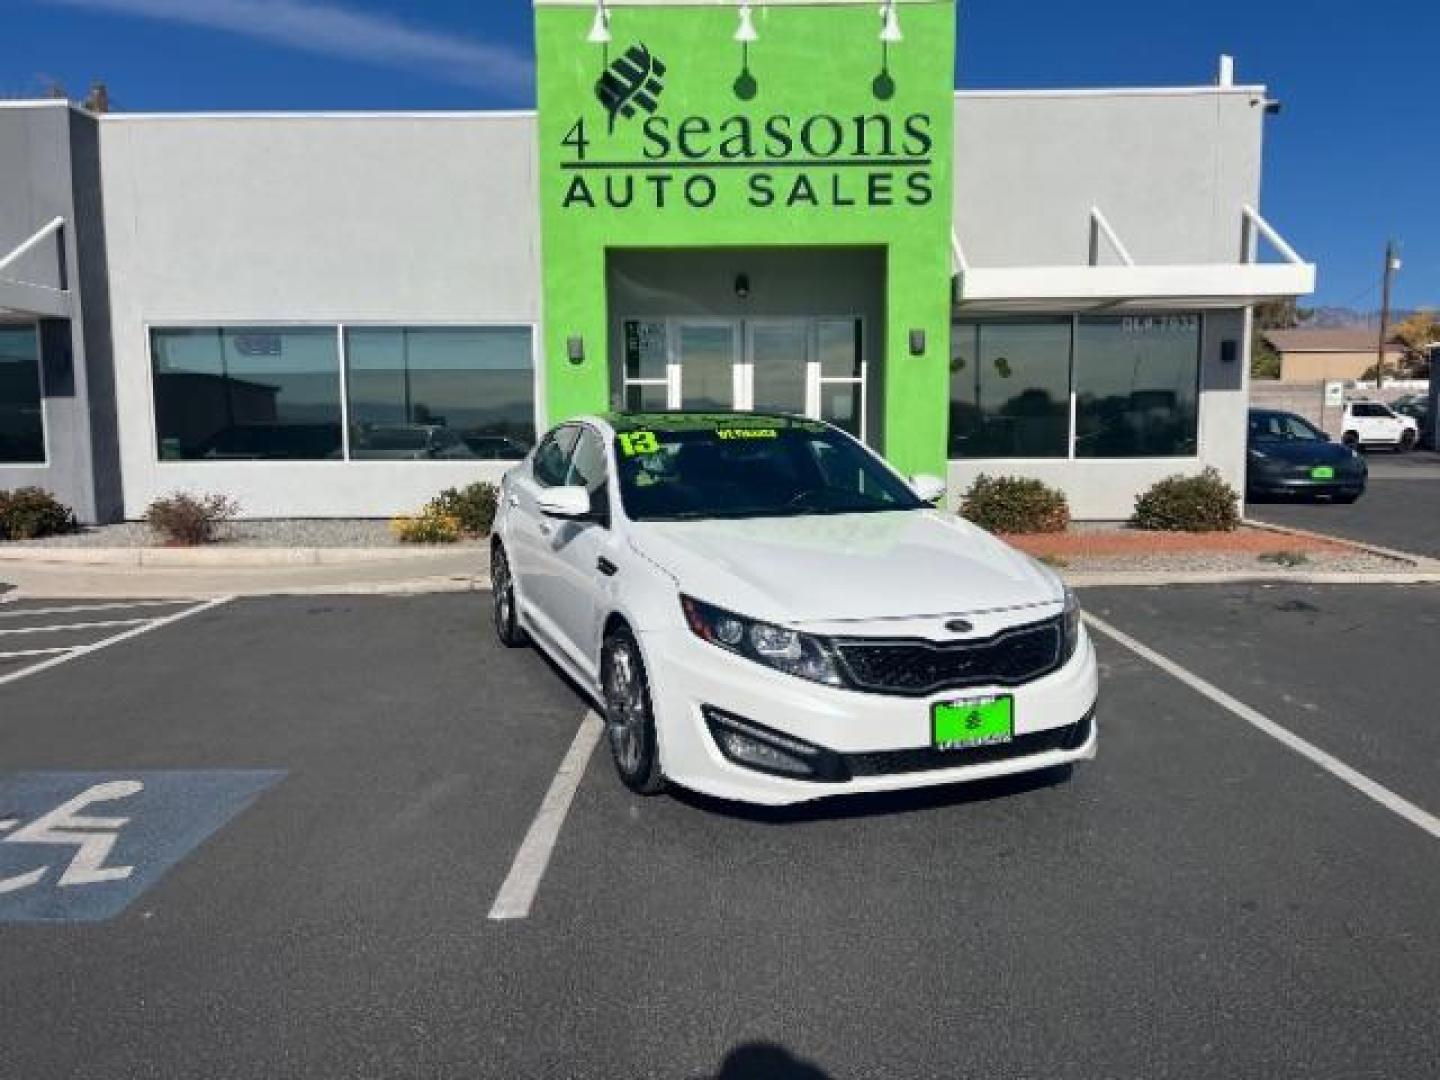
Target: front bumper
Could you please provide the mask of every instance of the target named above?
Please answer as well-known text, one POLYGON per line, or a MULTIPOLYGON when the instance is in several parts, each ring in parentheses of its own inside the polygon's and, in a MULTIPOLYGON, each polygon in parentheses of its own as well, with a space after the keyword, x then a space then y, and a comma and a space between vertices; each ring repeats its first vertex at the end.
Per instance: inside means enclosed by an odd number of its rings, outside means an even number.
POLYGON ((1058 671, 1020 687, 941 692, 924 698, 894 697, 826 687, 776 672, 699 640, 687 631, 672 630, 641 635, 666 776, 678 785, 719 798, 778 806, 844 794, 891 791, 976 780, 1048 768, 1095 757, 1098 739, 1093 713, 1099 690, 1094 651, 1084 629, 1074 656, 1058 671), (704 712, 706 706, 822 749, 838 767, 821 781, 775 775, 730 761, 715 742, 704 712), (932 703, 1001 692, 1014 696, 1015 739, 1001 746, 942 752, 931 747, 930 710, 932 703))
POLYGON ((1318 480, 1305 476, 1292 476, 1259 474, 1251 477, 1247 484, 1249 491, 1256 494, 1277 495, 1312 496, 1362 495, 1366 487, 1366 474, 1337 476, 1331 479, 1318 480))

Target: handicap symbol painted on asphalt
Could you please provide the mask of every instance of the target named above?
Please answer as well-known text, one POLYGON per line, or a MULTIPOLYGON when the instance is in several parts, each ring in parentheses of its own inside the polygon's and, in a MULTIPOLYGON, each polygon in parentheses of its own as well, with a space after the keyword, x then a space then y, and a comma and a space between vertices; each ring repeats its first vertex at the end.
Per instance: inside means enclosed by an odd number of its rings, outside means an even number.
POLYGON ((175 865, 285 774, 274 770, 209 770, 201 771, 142 771, 123 773, 34 772, 0 775, 0 922, 99 921, 116 916, 175 865))

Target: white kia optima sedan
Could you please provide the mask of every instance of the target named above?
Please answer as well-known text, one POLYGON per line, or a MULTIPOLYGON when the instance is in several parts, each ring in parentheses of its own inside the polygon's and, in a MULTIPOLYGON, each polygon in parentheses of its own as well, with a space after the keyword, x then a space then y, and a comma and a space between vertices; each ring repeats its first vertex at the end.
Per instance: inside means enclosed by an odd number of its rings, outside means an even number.
POLYGON ((556 427, 503 479, 492 549, 494 620, 501 642, 514 648, 533 640, 603 707, 610 749, 621 780, 635 793, 655 794, 669 781, 715 797, 769 804, 966 781, 1058 766, 1096 755, 1097 664, 1074 596, 1052 572, 979 529, 930 505, 944 490, 934 477, 907 481, 848 434, 824 423, 784 415, 661 413, 582 418, 556 427))

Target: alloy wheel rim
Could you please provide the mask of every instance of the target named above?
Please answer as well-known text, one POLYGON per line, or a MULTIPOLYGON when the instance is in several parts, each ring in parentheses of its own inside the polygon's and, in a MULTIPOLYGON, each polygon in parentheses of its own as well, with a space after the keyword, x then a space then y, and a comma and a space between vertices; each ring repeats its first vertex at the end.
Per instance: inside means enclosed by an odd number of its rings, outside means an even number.
POLYGON ((644 715, 641 690, 635 669, 633 655, 627 645, 616 646, 611 656, 607 693, 608 730, 613 752, 622 770, 629 776, 638 769, 642 752, 644 715))
POLYGON ((494 583, 496 587, 495 596, 497 619, 503 627, 509 627, 512 604, 512 585, 506 561, 501 558, 496 560, 495 566, 492 572, 492 577, 497 579, 494 583))

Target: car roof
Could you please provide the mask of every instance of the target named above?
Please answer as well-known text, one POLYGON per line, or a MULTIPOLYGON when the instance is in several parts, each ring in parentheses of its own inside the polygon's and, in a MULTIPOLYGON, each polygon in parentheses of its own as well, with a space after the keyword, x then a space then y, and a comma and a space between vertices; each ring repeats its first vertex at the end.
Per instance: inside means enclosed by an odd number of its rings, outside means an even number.
POLYGON ((790 428, 813 431, 828 428, 823 422, 797 415, 779 412, 722 411, 681 411, 655 412, 613 412, 595 418, 607 424, 619 433, 641 430, 659 432, 684 432, 738 421, 749 427, 763 426, 783 429, 790 428))

